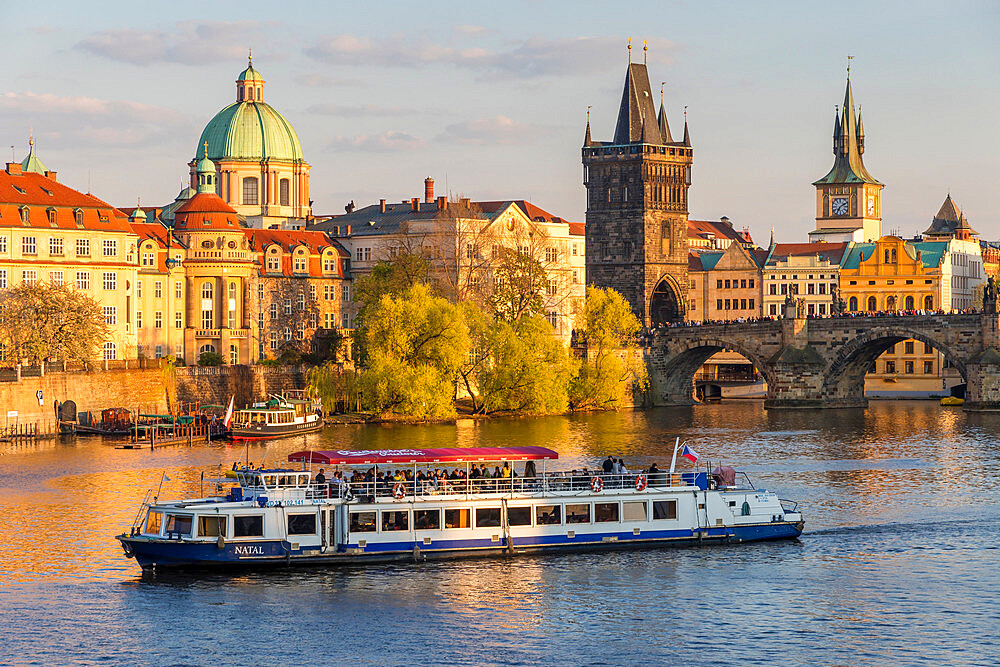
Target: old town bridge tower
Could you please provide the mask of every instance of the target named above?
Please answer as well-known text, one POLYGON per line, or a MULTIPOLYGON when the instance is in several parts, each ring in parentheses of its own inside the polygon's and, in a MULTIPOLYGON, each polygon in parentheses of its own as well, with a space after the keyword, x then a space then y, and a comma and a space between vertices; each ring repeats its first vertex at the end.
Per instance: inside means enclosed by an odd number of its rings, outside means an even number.
POLYGON ((629 301, 635 314, 648 326, 684 320, 688 278, 688 191, 691 181, 692 151, 686 119, 682 141, 673 141, 661 95, 659 115, 655 110, 646 65, 629 62, 613 142, 592 141, 589 116, 582 152, 587 199, 586 222, 586 272, 588 284, 617 290, 629 301))

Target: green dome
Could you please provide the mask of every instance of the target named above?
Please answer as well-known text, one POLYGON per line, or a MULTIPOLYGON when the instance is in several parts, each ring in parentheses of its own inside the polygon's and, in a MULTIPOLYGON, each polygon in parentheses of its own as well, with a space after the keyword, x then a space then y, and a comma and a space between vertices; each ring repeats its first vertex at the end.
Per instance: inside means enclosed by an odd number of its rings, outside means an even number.
MULTIPOLYGON (((206 126, 199 140, 195 155, 202 154, 204 143, 208 142, 208 158, 215 160, 227 159, 261 161, 268 159, 286 160, 300 162, 304 160, 298 136, 288 121, 274 108, 263 102, 250 102, 244 101, 231 104, 219 112, 206 126)), ((260 76, 249 67, 240 76, 252 71, 255 76, 260 76)))
POLYGON ((252 65, 248 65, 248 67, 239 74, 237 81, 258 81, 262 82, 264 81, 259 72, 252 67, 252 65))

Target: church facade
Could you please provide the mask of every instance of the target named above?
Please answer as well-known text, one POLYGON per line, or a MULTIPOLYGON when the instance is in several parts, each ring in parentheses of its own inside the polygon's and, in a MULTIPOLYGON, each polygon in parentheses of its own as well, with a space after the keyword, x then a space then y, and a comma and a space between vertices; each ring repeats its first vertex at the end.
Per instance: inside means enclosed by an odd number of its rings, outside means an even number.
POLYGON ((615 289, 629 301, 635 314, 649 327, 683 320, 687 311, 688 279, 688 190, 690 186, 693 155, 686 119, 682 141, 675 141, 671 134, 662 97, 658 115, 654 107, 646 64, 629 63, 613 140, 602 142, 593 140, 588 119, 582 154, 587 201, 586 216, 586 275, 588 285, 615 289))

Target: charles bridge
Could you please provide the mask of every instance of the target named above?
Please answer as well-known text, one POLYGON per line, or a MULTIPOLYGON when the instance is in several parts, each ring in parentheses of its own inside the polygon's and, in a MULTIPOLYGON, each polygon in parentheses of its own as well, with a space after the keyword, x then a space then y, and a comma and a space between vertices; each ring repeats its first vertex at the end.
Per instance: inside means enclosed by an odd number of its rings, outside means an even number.
POLYGON ((867 406, 864 394, 865 375, 877 357, 897 343, 911 338, 932 345, 961 373, 967 384, 965 408, 969 410, 1000 409, 1000 316, 995 313, 906 315, 816 318, 798 317, 792 307, 784 319, 746 323, 727 323, 674 327, 658 331, 644 351, 651 378, 647 401, 655 405, 681 405, 694 403, 694 373, 713 354, 726 349, 742 355, 754 364, 767 383, 766 408, 834 408, 867 406))

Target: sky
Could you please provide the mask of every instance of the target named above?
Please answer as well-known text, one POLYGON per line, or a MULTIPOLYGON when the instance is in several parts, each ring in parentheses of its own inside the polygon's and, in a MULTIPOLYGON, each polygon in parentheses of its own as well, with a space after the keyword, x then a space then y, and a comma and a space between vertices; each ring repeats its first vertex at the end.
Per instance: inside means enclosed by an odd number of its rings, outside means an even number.
POLYGON ((67 184, 120 206, 169 204, 180 190, 202 129, 217 111, 235 100, 235 76, 245 67, 248 48, 266 81, 264 97, 296 127, 310 171, 315 214, 341 213, 351 199, 358 205, 423 196, 423 178, 434 177, 438 194, 500 200, 524 198, 570 221, 586 220, 580 149, 589 105, 594 140, 611 140, 623 84, 630 36, 633 61, 642 61, 645 39, 652 89, 663 88, 671 129, 679 137, 686 106, 695 156, 689 213, 695 219, 729 218, 765 246, 772 227, 778 241, 802 242, 815 225, 814 182, 831 168, 834 108, 843 100, 848 55, 854 55, 851 76, 855 99, 864 109, 867 169, 883 183, 883 231, 910 235, 924 231, 949 191, 984 239, 1000 239, 1000 213, 995 196, 1000 166, 1000 2, 794 2, 636 1, 625 3, 545 0, 496 2, 187 2, 155 3, 63 2, 29 3, 0 0, 0 35, 6 48, 0 75, 0 144, 19 161, 26 155, 29 127, 35 130, 37 156, 67 184))

